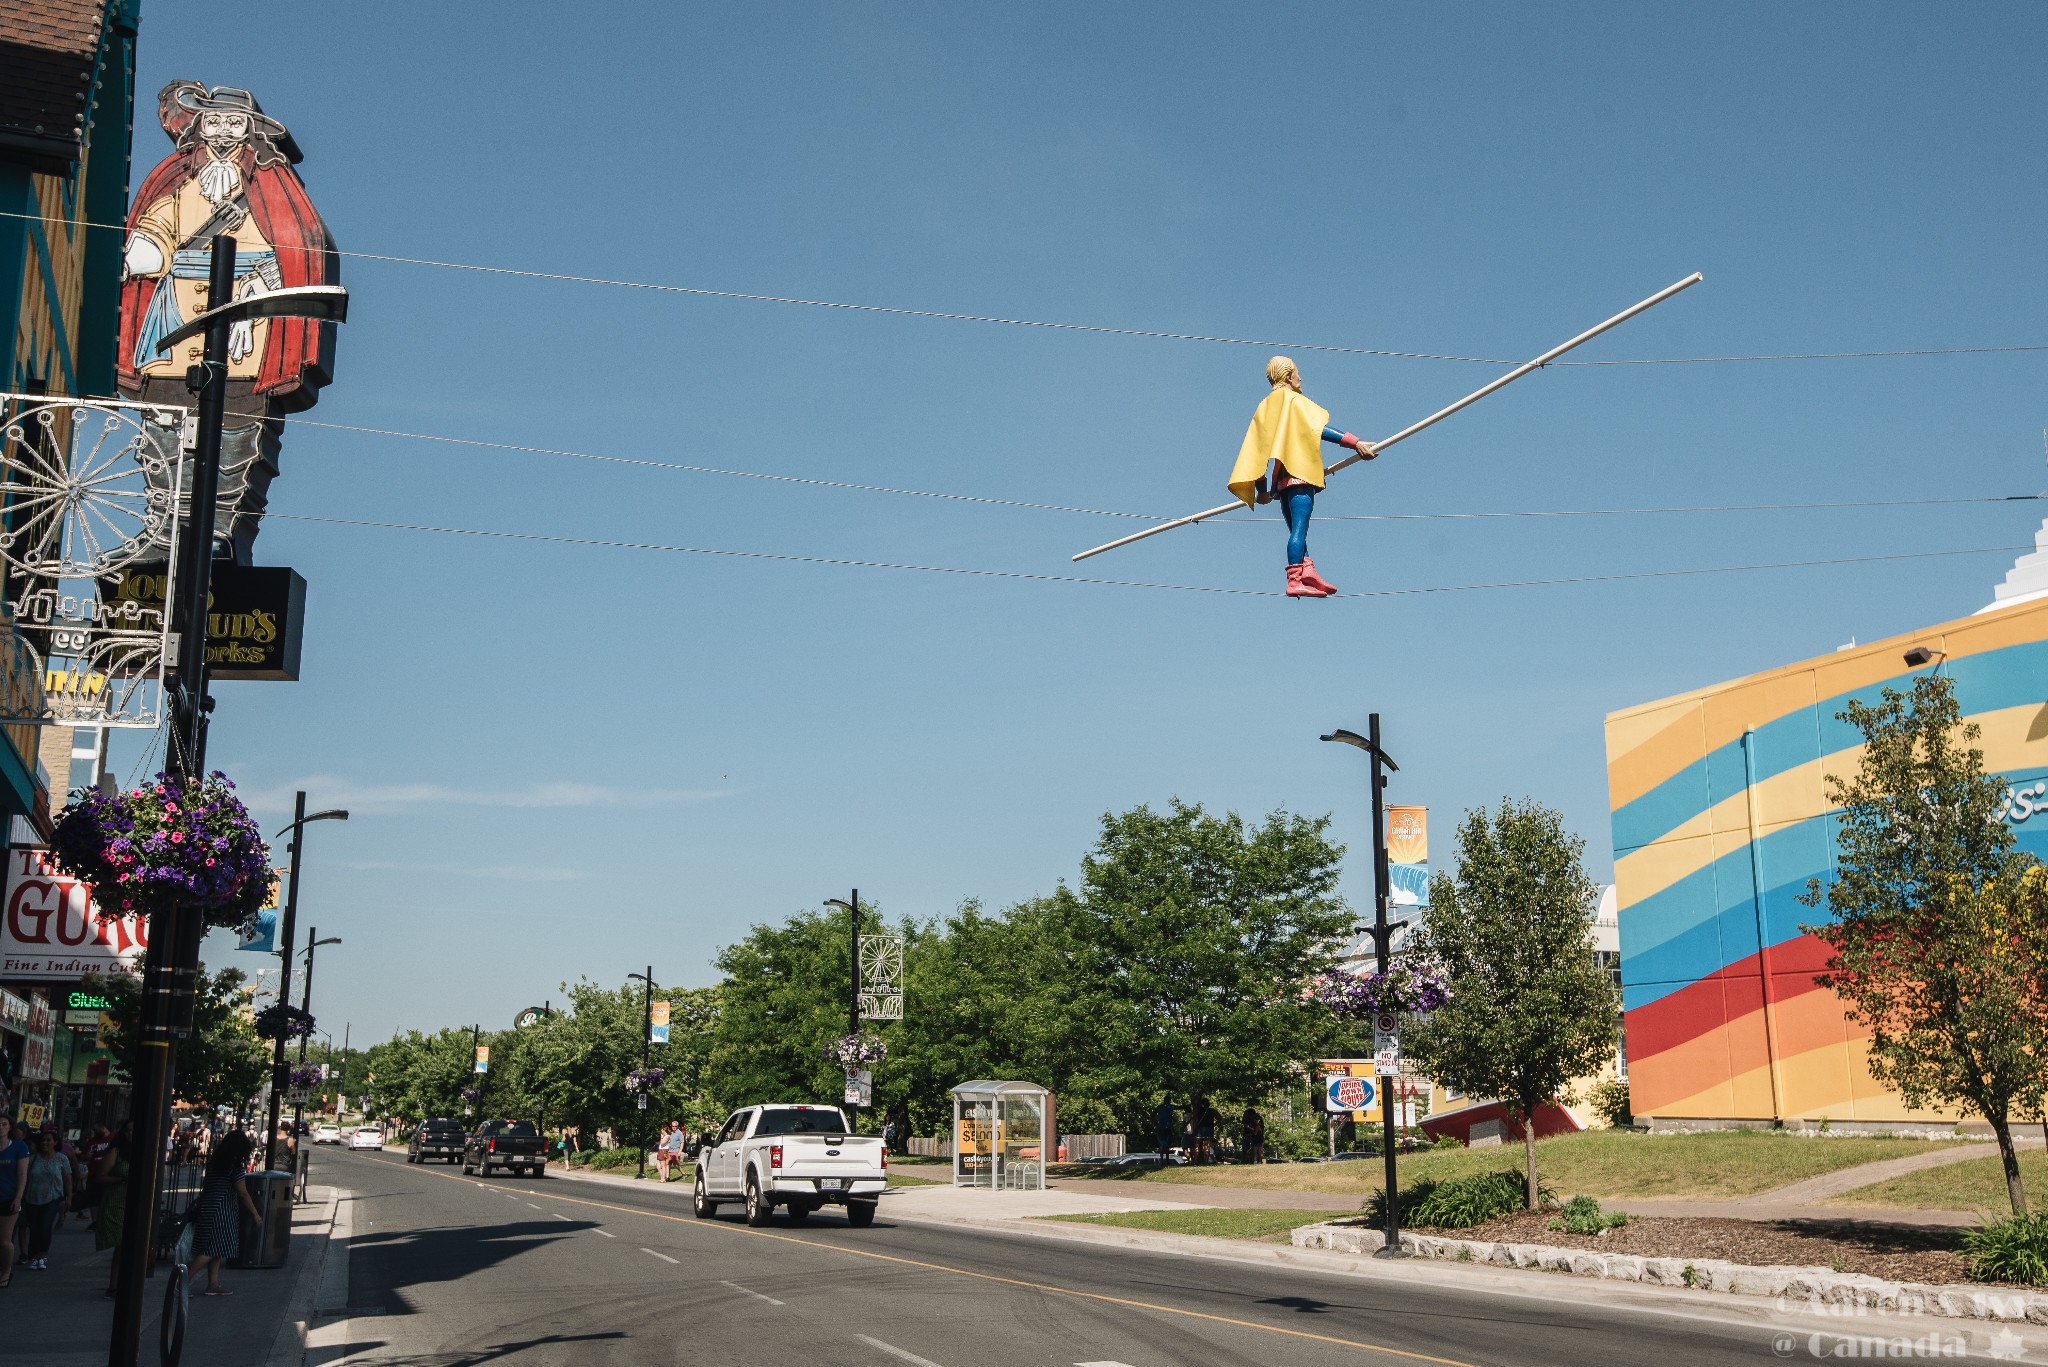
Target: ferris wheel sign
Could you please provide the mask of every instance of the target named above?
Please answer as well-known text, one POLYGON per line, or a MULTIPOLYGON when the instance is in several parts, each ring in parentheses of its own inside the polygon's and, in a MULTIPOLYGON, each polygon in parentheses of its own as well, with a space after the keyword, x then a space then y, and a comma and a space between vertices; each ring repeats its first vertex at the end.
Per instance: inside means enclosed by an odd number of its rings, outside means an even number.
POLYGON ((176 647, 169 623, 188 409, 172 406, 0 392, 0 567, 5 573, 4 622, 0 622, 0 724, 156 728, 165 718, 166 678, 176 647), (161 565, 166 594, 153 605, 115 592, 123 572, 142 565, 161 565))

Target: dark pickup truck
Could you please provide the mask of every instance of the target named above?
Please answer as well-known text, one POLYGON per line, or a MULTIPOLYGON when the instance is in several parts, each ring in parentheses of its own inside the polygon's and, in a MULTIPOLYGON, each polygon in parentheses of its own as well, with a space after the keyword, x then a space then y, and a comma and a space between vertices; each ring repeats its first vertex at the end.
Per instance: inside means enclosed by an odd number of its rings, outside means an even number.
POLYGON ((435 1160, 456 1163, 462 1161, 466 1137, 460 1122, 452 1119, 427 1119, 417 1127, 409 1143, 407 1161, 414 1164, 435 1160))
POLYGON ((473 1173, 488 1177, 495 1168, 539 1177, 545 1175, 545 1157, 542 1139, 531 1122, 495 1120, 484 1123, 469 1138, 462 1155, 462 1172, 466 1175, 473 1173))

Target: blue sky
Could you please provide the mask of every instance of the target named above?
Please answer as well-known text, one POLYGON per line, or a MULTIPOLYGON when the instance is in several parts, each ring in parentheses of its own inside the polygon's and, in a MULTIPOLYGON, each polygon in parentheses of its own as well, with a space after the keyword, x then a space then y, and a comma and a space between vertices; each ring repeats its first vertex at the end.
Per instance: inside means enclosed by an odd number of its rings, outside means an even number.
MULTIPOLYGON (((1695 269, 1706 283, 1586 349, 1585 360, 2042 344, 2048 192, 2038 69, 2048 18, 2040 4, 1398 6, 1376 3, 1177 6, 856 4, 270 7, 146 4, 138 103, 174 76, 249 87, 305 148, 304 179, 345 250, 810 299, 1332 345, 1524 359, 1695 269)), ((1224 810, 1332 813, 1353 850, 1347 892, 1367 906, 1362 758, 1314 737, 1379 709, 1402 772, 1391 796, 1432 807, 1439 862, 1458 812, 1512 793, 1557 804, 1608 872, 1602 716, 1609 710, 1979 608, 2012 554, 1318 603, 486 540, 276 520, 257 557, 311 581, 302 682, 220 684, 212 755, 279 824, 297 787, 357 815, 310 838, 301 918, 346 941, 321 957, 315 1014, 360 1036, 510 1016, 580 974, 706 983, 719 944, 854 885, 894 913, 941 914, 969 896, 999 905, 1071 879, 1104 811, 1178 796, 1224 810)), ((347 259, 354 311, 316 421, 1170 517, 1216 503, 1272 348, 1062 332, 690 296, 347 259)), ((1331 515, 1938 498, 2041 490, 2044 352, 1969 356, 1551 369, 1332 482, 1311 545, 1325 576, 1351 592, 2028 543, 2043 505, 1339 523, 1331 515)), ((792 555, 1277 590, 1283 549, 1275 523, 1184 530, 1073 568, 1067 557, 1135 525, 1111 519, 609 465, 297 425, 288 428, 273 511, 792 555)), ((1480 364, 1296 352, 1311 395, 1362 436, 1385 436, 1498 373, 1480 364)), ((136 179, 169 148, 145 112, 136 129, 136 179)))

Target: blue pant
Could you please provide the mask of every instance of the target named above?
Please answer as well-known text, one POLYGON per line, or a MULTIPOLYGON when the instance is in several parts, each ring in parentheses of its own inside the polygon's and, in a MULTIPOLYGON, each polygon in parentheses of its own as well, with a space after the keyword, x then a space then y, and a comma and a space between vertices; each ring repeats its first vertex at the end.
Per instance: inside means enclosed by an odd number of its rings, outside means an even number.
POLYGON ((1278 496, 1289 531, 1287 563, 1293 565, 1303 563, 1307 553, 1307 535, 1316 490, 1311 486, 1295 486, 1281 492, 1278 496))

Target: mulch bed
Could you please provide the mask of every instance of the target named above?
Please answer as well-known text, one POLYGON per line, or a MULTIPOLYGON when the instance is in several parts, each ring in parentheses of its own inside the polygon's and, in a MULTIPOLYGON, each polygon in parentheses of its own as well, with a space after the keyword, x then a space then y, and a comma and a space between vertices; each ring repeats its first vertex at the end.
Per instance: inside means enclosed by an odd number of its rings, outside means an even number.
POLYGON ((1743 1264, 1809 1266, 1874 1276, 1888 1280, 1938 1284, 1970 1281, 1967 1265, 1957 1250, 1963 1230, 1797 1220, 1768 1222, 1715 1218, 1638 1217, 1599 1236, 1580 1236, 1548 1228, 1554 1212, 1521 1212, 1466 1229, 1418 1231, 1469 1240, 1551 1245, 1655 1257, 1723 1260, 1743 1264))

